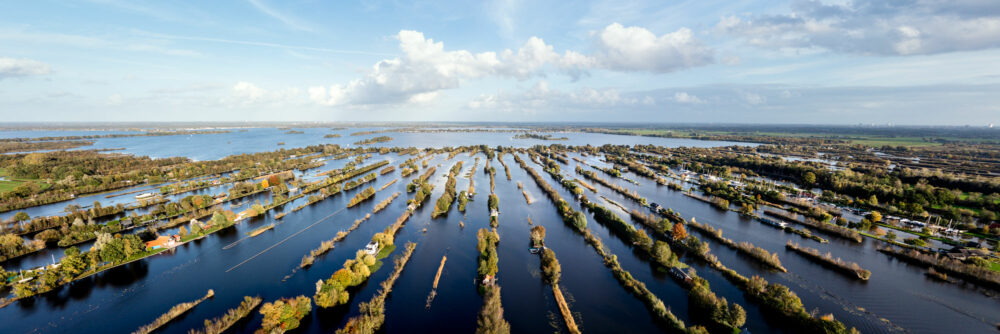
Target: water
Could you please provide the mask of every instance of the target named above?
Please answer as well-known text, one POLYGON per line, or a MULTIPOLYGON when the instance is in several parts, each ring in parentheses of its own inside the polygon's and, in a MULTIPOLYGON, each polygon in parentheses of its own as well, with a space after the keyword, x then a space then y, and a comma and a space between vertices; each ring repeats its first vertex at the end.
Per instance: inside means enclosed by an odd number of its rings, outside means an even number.
MULTIPOLYGON (((128 332, 146 324, 177 303, 198 299, 210 288, 217 294, 163 328, 162 333, 183 333, 239 304, 244 295, 261 295, 266 303, 282 297, 313 296, 316 280, 325 279, 400 215, 412 193, 405 193, 406 183, 424 171, 400 179, 399 169, 370 183, 376 189, 397 177, 401 180, 354 208, 345 209, 347 202, 362 187, 331 197, 276 221, 270 212, 171 251, 81 280, 44 295, 17 302, 0 310, 3 333, 128 332), (389 207, 370 218, 306 270, 296 270, 303 255, 368 213, 375 204, 397 191, 403 193, 389 207), (275 228, 251 239, 244 233, 275 222, 275 228)), ((789 273, 775 273, 694 231, 726 265, 747 276, 756 274, 794 289, 808 309, 817 308, 864 332, 937 332, 988 333, 1000 319, 998 300, 973 287, 941 283, 924 278, 922 268, 906 264, 876 252, 870 239, 859 245, 828 236, 830 244, 820 244, 723 211, 631 173, 638 186, 605 175, 601 177, 638 191, 643 197, 724 230, 724 235, 736 241, 749 241, 778 255, 789 273), (828 252, 872 271, 872 280, 862 284, 783 249, 787 239, 828 252)), ((505 316, 515 332, 567 331, 549 287, 541 278, 538 257, 529 253, 529 219, 547 229, 546 245, 555 251, 562 266, 562 288, 583 332, 661 332, 645 305, 621 286, 580 234, 564 224, 545 194, 509 155, 503 156, 513 178, 508 182, 503 167, 494 159, 500 215, 499 274, 505 316), (516 185, 519 180, 535 200, 528 206, 516 185)), ((464 214, 458 212, 456 202, 447 216, 431 219, 434 203, 443 191, 448 169, 458 160, 466 161, 456 183, 457 192, 469 187, 465 176, 476 158, 461 153, 449 161, 446 155, 436 155, 430 163, 439 167, 429 180, 436 185, 431 197, 417 210, 396 237, 397 249, 363 286, 353 288, 349 304, 329 309, 316 309, 302 321, 302 332, 332 332, 358 313, 358 303, 370 299, 393 268, 392 259, 407 241, 417 242, 417 247, 386 303, 386 332, 473 332, 482 300, 474 283, 477 263, 476 230, 488 226, 489 177, 483 171, 485 155, 472 175, 477 193, 464 214), (448 256, 436 297, 428 310, 425 305, 442 254, 448 256)), ((705 323, 689 312, 686 291, 654 266, 643 254, 588 215, 590 227, 626 269, 668 305, 673 313, 690 325, 705 323)), ((783 332, 781 321, 760 312, 741 292, 712 269, 692 258, 681 258, 709 281, 715 293, 747 308, 747 327, 754 333, 783 332)), ((414 134, 386 133, 397 139, 383 146, 403 145, 400 138, 412 136, 413 145, 460 145, 476 140, 488 145, 524 145, 564 143, 509 139, 511 134, 426 133, 414 134)), ((253 129, 240 136, 256 131, 273 133, 273 137, 254 139, 262 143, 284 140, 287 148, 312 144, 329 129, 302 129, 303 135, 287 135, 275 129, 253 129), (290 136, 303 136, 313 138, 294 143, 290 136)), ((654 143, 664 139, 571 133, 565 135, 598 146, 604 138, 613 143, 654 143)), ((194 158, 215 157, 233 153, 229 144, 218 143, 178 154, 194 158)), ((639 205, 591 181, 598 189, 598 193, 585 192, 594 201, 604 195, 632 209, 639 205)), ((261 316, 256 312, 230 329, 232 333, 250 333, 260 326, 261 316)), ((522 157, 577 209, 574 198, 539 166, 522 157)), ((135 137, 130 153, 143 154, 146 140, 197 140, 178 137, 135 137)), ((388 159, 395 165, 410 157, 374 154, 366 163, 388 159)), ((348 158, 305 173, 309 175, 342 166, 348 158)), ((49 252, 19 260, 28 263, 45 263, 49 252)), ((343 130, 340 143, 360 140, 347 134, 360 129, 343 130)), ((562 172, 575 178, 573 161, 562 172)), ((284 205, 284 211, 298 206, 305 199, 284 205)), ((215 194, 229 188, 225 186, 203 191, 215 194)), ((253 200, 243 200, 239 211, 253 200)), ((594 157, 581 157, 599 165, 594 157)))
MULTIPOLYGON (((177 157, 186 157, 196 160, 214 160, 230 155, 270 151, 282 148, 290 148, 321 144, 337 144, 348 147, 359 141, 380 136, 393 137, 392 141, 368 145, 376 147, 415 147, 420 148, 471 145, 508 146, 527 147, 540 144, 587 145, 613 144, 617 145, 648 144, 674 147, 679 146, 706 147, 754 144, 717 141, 705 141, 686 139, 626 136, 590 133, 553 133, 556 138, 566 136, 568 140, 552 141, 529 139, 513 139, 514 133, 470 132, 392 132, 354 136, 349 134, 364 131, 379 131, 387 128, 352 128, 340 130, 332 130, 328 128, 294 128, 303 134, 288 134, 288 130, 273 128, 249 128, 245 129, 231 129, 228 133, 161 136, 150 136, 90 139, 96 143, 77 149, 123 149, 112 152, 125 153, 156 158, 177 157), (328 134, 340 134, 341 138, 323 138, 328 134)), ((33 138, 51 136, 108 134, 120 132, 78 131, 35 131, 0 131, 0 138, 19 137, 33 138)))
MULTIPOLYGON (((712 251, 724 264, 748 277, 756 273, 770 281, 786 284, 799 295, 807 309, 817 308, 824 313, 833 313, 837 319, 866 333, 906 331, 919 332, 945 332, 955 330, 968 333, 993 331, 996 323, 1000 322, 1000 299, 971 285, 965 286, 938 282, 924 277, 925 268, 898 261, 876 251, 878 243, 866 238, 861 244, 812 231, 829 240, 829 244, 823 244, 743 218, 733 212, 721 211, 708 204, 689 197, 630 172, 627 177, 641 182, 639 187, 603 174, 605 179, 634 190, 651 201, 673 209, 686 218, 696 217, 698 221, 724 230, 723 236, 738 242, 745 241, 778 254, 788 273, 778 273, 767 270, 749 259, 693 230, 688 231, 710 244, 712 251), (842 275, 785 249, 785 243, 789 240, 825 252, 830 252, 846 261, 855 262, 872 272, 870 281, 862 282, 842 275)), ((638 204, 602 186, 595 184, 601 194, 630 208, 639 208, 638 204)), ((720 288, 733 286, 721 278, 717 280, 708 279, 716 293, 736 302, 732 293, 720 293, 720 288)), ((752 322, 756 307, 741 302, 748 310, 748 325, 753 333, 759 324, 752 322)), ((704 276, 712 269, 699 269, 698 273, 704 276)), ((591 157, 588 164, 604 165, 591 157)), ((571 171, 576 162, 572 160, 566 171, 571 171)))

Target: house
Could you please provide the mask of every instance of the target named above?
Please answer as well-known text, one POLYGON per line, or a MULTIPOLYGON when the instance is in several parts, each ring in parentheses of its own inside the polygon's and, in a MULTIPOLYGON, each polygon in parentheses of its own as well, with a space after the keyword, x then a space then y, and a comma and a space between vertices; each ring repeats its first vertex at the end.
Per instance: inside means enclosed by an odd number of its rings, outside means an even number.
POLYGON ((167 245, 170 244, 174 241, 168 236, 159 236, 159 237, 151 241, 145 243, 147 250, 154 250, 162 248, 171 247, 167 245))
POLYGON ((682 281, 686 283, 690 283, 693 281, 691 277, 681 269, 677 267, 671 267, 670 272, 670 274, 676 278, 677 279, 682 281))
POLYGON ((495 209, 491 209, 490 212, 490 216, 493 217, 497 217, 498 215, 498 211, 495 209))
POLYGON ((659 212, 661 207, 659 204, 655 203, 650 203, 649 205, 650 209, 651 209, 655 212, 659 212))
POLYGON ((374 256, 379 250, 379 243, 375 241, 372 242, 365 246, 365 252, 369 254, 374 256))

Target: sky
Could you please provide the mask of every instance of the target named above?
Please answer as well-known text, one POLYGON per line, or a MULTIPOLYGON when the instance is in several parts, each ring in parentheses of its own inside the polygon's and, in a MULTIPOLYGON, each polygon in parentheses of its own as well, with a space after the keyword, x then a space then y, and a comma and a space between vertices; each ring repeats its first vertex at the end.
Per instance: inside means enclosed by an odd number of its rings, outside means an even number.
POLYGON ((0 122, 185 121, 435 121, 868 124, 985 126, 1000 122, 1000 1, 995 0, 637 1, 320 1, 316 0, 140 1, 108 0, 76 1, 5 1, 0 7, 0 122))

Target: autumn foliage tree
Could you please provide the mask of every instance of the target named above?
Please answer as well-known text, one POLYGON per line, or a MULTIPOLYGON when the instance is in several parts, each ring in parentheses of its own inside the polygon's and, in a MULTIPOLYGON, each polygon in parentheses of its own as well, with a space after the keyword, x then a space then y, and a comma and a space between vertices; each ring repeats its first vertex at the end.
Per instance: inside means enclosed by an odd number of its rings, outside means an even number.
POLYGON ((684 240, 687 236, 687 232, 684 226, 684 224, 678 223, 674 224, 672 232, 672 238, 676 241, 684 240))

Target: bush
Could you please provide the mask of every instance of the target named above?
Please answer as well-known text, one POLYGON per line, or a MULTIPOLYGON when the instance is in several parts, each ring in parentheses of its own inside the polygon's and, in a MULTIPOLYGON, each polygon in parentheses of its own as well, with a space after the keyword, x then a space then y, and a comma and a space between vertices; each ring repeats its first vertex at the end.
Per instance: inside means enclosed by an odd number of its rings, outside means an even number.
POLYGON ((310 313, 312 308, 311 301, 307 296, 299 296, 294 298, 283 298, 271 303, 266 303, 260 307, 260 312, 264 317, 262 323, 262 329, 267 332, 276 332, 280 333, 297 328, 300 324, 300 320, 310 313))
POLYGON ((541 260, 542 272, 547 282, 551 284, 558 284, 561 274, 561 267, 554 252, 550 248, 546 248, 542 251, 541 260))
POLYGON ((530 232, 532 244, 532 247, 540 247, 544 246, 544 241, 546 232, 544 227, 539 225, 533 226, 530 232))

